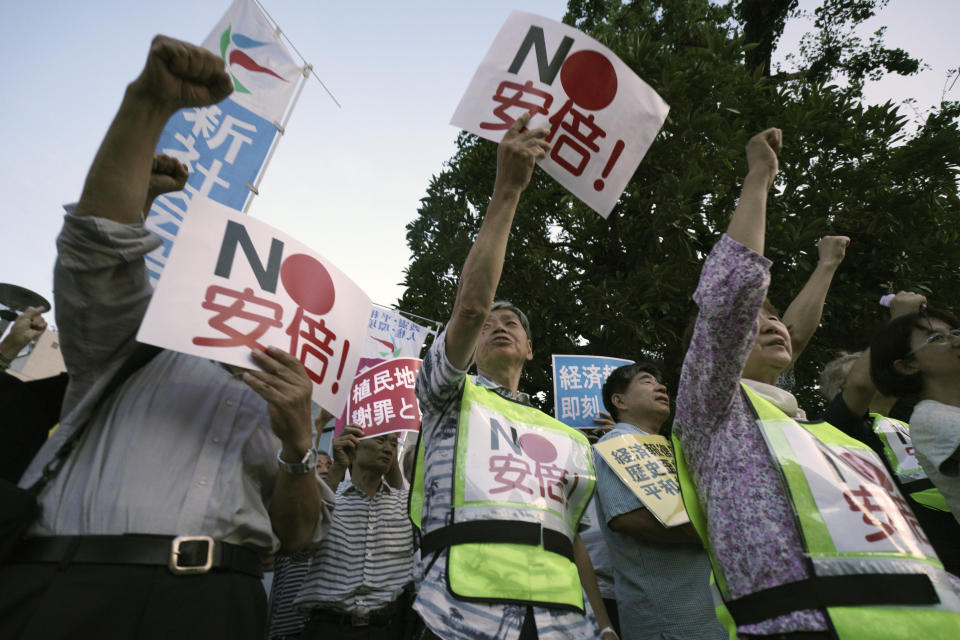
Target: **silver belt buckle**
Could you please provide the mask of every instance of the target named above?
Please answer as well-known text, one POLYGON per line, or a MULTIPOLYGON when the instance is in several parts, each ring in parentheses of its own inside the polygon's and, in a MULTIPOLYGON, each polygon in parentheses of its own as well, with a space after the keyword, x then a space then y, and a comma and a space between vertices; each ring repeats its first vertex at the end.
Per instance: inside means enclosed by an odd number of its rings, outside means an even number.
POLYGON ((355 627, 368 626, 370 623, 369 612, 360 612, 359 611, 351 613, 351 625, 355 627))
POLYGON ((187 575, 204 574, 210 571, 213 565, 214 551, 214 540, 209 536, 176 536, 171 543, 171 552, 168 564, 169 571, 176 575, 187 575), (205 542, 207 546, 206 558, 204 563, 199 565, 180 566, 179 559, 182 544, 192 542, 205 542))

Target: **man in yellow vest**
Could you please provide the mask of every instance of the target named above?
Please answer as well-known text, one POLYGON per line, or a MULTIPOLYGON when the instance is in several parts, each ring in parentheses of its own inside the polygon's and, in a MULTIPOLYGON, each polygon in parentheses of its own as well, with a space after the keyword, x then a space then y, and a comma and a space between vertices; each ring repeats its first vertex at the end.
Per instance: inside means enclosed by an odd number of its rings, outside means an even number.
POLYGON ((533 357, 528 320, 521 310, 508 303, 494 303, 511 226, 520 195, 529 182, 535 161, 548 153, 547 129, 523 130, 529 119, 526 115, 517 120, 499 144, 496 186, 482 226, 464 265, 452 316, 445 330, 437 337, 422 365, 417 380, 417 395, 424 416, 411 496, 411 517, 422 529, 421 556, 413 571, 420 589, 414 606, 426 625, 424 638, 525 640, 530 637, 550 640, 616 637, 607 620, 586 550, 576 531, 594 488, 593 466, 587 438, 530 406, 518 387, 524 364, 533 357), (478 374, 473 380, 466 371, 475 360, 478 374))

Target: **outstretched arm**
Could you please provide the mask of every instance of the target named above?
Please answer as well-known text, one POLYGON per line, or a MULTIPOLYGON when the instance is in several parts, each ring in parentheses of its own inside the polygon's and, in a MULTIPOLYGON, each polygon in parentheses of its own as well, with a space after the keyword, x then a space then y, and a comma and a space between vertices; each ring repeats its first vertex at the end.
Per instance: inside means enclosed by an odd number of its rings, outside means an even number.
POLYGON ((530 115, 525 113, 508 130, 499 145, 497 173, 494 191, 480 230, 464 264, 452 316, 446 331, 445 349, 447 358, 454 367, 464 371, 470 364, 482 326, 490 310, 501 275, 507 242, 520 195, 529 183, 536 160, 545 156, 550 146, 544 139, 549 133, 547 129, 524 130, 530 115))
POLYGON ((75 214, 79 216, 94 215, 127 224, 140 223, 150 183, 155 148, 167 120, 180 108, 215 104, 231 93, 232 85, 229 75, 225 72, 222 59, 203 48, 162 36, 156 36, 153 41, 145 66, 139 77, 128 86, 118 111, 95 157, 87 176, 75 214))
POLYGON ((735 212, 728 226, 726 233, 730 238, 762 255, 764 251, 765 226, 767 195, 778 169, 778 157, 782 144, 782 132, 776 128, 770 128, 752 137, 746 147, 748 171, 735 212))
POLYGON ((826 236, 819 241, 819 258, 817 266, 804 286, 785 311, 782 318, 790 333, 793 350, 792 357, 792 364, 796 362, 814 334, 819 325, 828 291, 837 269, 845 258, 845 251, 850 242, 850 238, 843 236, 826 236))

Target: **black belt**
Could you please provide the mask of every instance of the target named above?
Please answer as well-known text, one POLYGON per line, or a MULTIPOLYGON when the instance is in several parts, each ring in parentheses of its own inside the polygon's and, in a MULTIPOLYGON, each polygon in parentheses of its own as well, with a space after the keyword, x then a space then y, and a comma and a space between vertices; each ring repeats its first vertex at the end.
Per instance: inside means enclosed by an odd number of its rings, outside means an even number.
POLYGON ((828 607, 854 606, 913 605, 925 606, 940 603, 939 597, 929 577, 925 574, 858 574, 854 575, 820 576, 784 584, 747 595, 724 603, 738 626, 753 624, 798 610, 821 609, 828 607))
POLYGON ((573 544, 567 536, 557 531, 543 527, 538 523, 521 521, 511 522, 500 520, 477 520, 457 523, 439 528, 424 534, 421 540, 421 554, 425 555, 456 544, 477 543, 511 543, 541 546, 546 550, 562 555, 574 562, 573 544))
POLYGON ((175 536, 128 534, 122 535, 54 536, 27 538, 11 551, 8 563, 59 563, 66 565, 73 563, 167 566, 174 575, 204 574, 212 570, 233 571, 263 578, 261 554, 245 547, 214 540, 207 536, 175 536))
POLYGON ((346 613, 320 608, 315 608, 310 611, 309 619, 336 625, 352 627, 373 626, 388 626, 401 612, 401 604, 404 598, 399 598, 379 609, 363 613, 362 612, 346 613))

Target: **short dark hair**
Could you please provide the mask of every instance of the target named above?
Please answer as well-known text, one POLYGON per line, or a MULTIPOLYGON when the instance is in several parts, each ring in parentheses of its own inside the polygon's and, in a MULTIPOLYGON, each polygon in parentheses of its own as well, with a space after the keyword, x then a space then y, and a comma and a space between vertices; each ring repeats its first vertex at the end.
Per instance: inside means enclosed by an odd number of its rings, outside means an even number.
POLYGON ((907 357, 911 350, 911 339, 914 329, 929 330, 929 319, 938 319, 956 329, 958 325, 957 319, 950 311, 928 308, 922 311, 906 314, 893 319, 879 329, 874 336, 870 346, 870 374, 875 386, 883 395, 901 397, 919 393, 922 389, 923 380, 921 372, 906 374, 897 370, 895 362, 907 357))
POLYGON ((603 386, 602 393, 603 403, 606 410, 615 421, 619 421, 619 414, 612 401, 612 395, 623 393, 637 374, 646 372, 654 376, 658 381, 662 380, 662 373, 659 365, 653 361, 642 360, 633 364, 625 365, 613 370, 608 376, 603 386))

